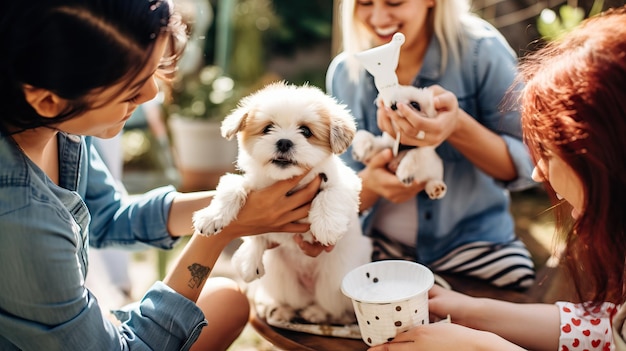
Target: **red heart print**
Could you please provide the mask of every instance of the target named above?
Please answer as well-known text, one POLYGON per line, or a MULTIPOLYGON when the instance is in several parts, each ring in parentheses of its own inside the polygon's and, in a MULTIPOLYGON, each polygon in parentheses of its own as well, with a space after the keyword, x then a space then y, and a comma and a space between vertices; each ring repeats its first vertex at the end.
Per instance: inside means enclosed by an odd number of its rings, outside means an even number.
POLYGON ((571 332, 571 326, 568 324, 567 324, 563 326, 562 329, 563 332, 567 333, 571 332))
POLYGON ((564 306, 563 309, 564 312, 570 313, 571 311, 569 308, 564 306))
POLYGON ((590 321, 592 325, 596 326, 596 325, 600 324, 601 320, 602 319, 597 318, 599 319, 593 319, 590 321))
POLYGON ((581 319, 572 318, 571 320, 574 325, 576 326, 580 326, 581 322, 581 319))
POLYGON ((580 340, 577 338, 575 338, 572 344, 573 347, 575 348, 579 346, 580 344, 580 340))
POLYGON ((563 345, 562 344, 562 348, 561 351, 569 351, 569 348, 567 346, 563 345))
POLYGON ((590 330, 586 329, 588 330, 584 330, 582 333, 586 336, 589 336, 590 334, 590 330))
POLYGON ((592 340, 591 343, 594 348, 596 348, 600 345, 601 341, 602 340, 598 339, 596 340, 592 340))

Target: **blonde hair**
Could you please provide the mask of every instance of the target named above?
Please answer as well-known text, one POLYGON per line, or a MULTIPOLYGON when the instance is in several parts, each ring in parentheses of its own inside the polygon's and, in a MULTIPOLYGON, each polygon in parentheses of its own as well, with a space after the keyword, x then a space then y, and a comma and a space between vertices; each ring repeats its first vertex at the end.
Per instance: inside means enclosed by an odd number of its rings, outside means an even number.
MULTIPOLYGON (((455 60, 459 60, 463 45, 464 27, 470 23, 473 16, 470 11, 470 6, 467 0, 435 0, 436 5, 431 9, 427 23, 432 23, 434 33, 441 45, 441 66, 444 71, 449 56, 452 56, 455 60)), ((356 0, 343 0, 340 7, 342 34, 342 48, 347 57, 347 62, 350 78, 356 81, 362 68, 354 58, 354 54, 373 47, 371 35, 363 24, 355 20, 355 14, 356 0)))

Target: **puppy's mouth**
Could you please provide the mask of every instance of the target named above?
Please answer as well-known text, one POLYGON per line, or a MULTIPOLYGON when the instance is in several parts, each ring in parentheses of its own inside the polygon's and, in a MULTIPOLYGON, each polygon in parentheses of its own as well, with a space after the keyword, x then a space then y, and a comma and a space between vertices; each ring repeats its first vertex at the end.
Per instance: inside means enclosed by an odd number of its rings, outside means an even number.
POLYGON ((278 157, 271 160, 271 163, 281 168, 286 168, 292 166, 296 166, 299 164, 295 161, 287 158, 282 157, 278 157))

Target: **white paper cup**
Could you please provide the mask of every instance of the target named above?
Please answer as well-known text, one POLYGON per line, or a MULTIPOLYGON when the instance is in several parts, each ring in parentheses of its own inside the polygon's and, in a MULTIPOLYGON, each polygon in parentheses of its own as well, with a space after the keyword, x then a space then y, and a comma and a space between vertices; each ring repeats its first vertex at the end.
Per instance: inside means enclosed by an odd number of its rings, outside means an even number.
POLYGON ((353 304, 362 339, 368 346, 373 346, 387 342, 395 338, 397 334, 405 331, 415 326, 429 323, 428 302, 428 292, 434 283, 434 275, 427 267, 414 262, 402 260, 385 260, 365 264, 350 271, 343 279, 341 287, 343 294, 352 299, 353 304))

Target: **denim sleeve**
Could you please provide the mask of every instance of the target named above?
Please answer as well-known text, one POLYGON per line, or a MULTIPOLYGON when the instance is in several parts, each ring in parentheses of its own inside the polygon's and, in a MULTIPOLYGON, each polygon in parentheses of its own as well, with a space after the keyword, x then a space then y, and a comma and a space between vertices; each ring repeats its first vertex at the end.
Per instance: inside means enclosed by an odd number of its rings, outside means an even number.
POLYGON ((116 185, 115 180, 109 172, 94 147, 88 141, 89 159, 87 163, 83 163, 87 171, 86 181, 79 185, 79 192, 83 197, 91 215, 90 234, 90 245, 94 247, 123 246, 129 249, 145 249, 146 245, 166 249, 172 248, 178 240, 170 235, 167 230, 167 222, 169 210, 176 193, 175 188, 171 186, 161 187, 139 196, 127 197, 116 185))
POLYGON ((207 323, 203 314, 193 302, 183 297, 162 282, 156 282, 144 296, 139 303, 130 305, 124 309, 113 312, 123 324, 121 328, 123 335, 132 336, 128 339, 131 346, 136 343, 142 346, 146 346, 151 350, 187 350, 197 339, 201 330, 207 323), (141 332, 141 339, 133 337, 134 331, 141 332))
POLYGON ((206 323, 200 309, 192 302, 160 283, 155 284, 145 296, 128 321, 119 328, 115 326, 102 314, 96 298, 84 286, 87 252, 85 240, 78 226, 67 213, 56 212, 60 215, 50 216, 50 212, 57 209, 49 202, 19 197, 12 204, 13 208, 0 214, 1 229, 0 234, 0 312, 0 350, 7 350, 180 350, 195 340, 201 327, 206 323), (26 223, 22 218, 34 218, 26 223))
POLYGON ((528 151, 522 140, 521 118, 519 110, 516 106, 518 89, 512 89, 517 71, 517 60, 509 47, 500 36, 482 38, 478 43, 476 50, 478 64, 475 66, 478 89, 479 121, 488 128, 502 136, 507 146, 509 153, 516 168, 518 177, 512 181, 501 184, 508 189, 514 191, 523 190, 538 184, 531 179, 533 165, 532 160, 528 151))

